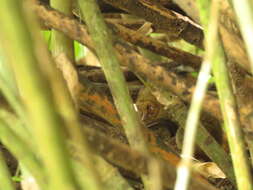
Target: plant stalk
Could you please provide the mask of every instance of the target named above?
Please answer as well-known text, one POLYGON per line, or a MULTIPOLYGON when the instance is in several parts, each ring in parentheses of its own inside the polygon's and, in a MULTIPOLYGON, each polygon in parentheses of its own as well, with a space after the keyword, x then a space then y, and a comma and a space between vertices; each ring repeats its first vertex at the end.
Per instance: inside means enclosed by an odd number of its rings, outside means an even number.
MULTIPOLYGON (((71 62, 74 63, 74 45, 73 40, 67 37, 67 36, 60 32, 55 30, 52 30, 51 43, 52 53, 53 57, 56 57, 62 54, 62 53, 66 55, 71 62)), ((67 15, 71 16, 72 12, 72 0, 63 0, 65 1, 59 0, 50 0, 50 3, 51 7, 52 7, 67 15)))
POLYGON ((45 77, 40 70, 37 60, 34 53, 33 41, 26 23, 23 12, 21 7, 23 2, 15 0, 3 0, 1 3, 0 13, 2 29, 1 34, 2 36, 12 42, 11 44, 5 43, 3 44, 8 55, 15 52, 15 58, 13 57, 10 61, 17 80, 19 90, 27 110, 32 126, 31 131, 33 132, 34 138, 39 150, 40 155, 46 167, 50 183, 50 189, 66 189, 71 190, 78 189, 78 185, 74 176, 70 161, 63 138, 62 129, 62 121, 56 111, 55 105, 53 101, 52 93, 45 77))
POLYGON ((181 158, 182 157, 177 170, 177 178, 174 190, 187 190, 189 184, 192 164, 192 160, 195 148, 195 141, 199 120, 201 109, 203 102, 207 89, 211 71, 212 62, 215 56, 214 52, 215 42, 217 37, 218 25, 219 5, 218 1, 213 1, 212 6, 210 2, 208 8, 212 9, 209 12, 210 17, 206 17, 204 23, 203 23, 206 29, 206 52, 205 57, 200 70, 197 82, 195 91, 194 91, 189 111, 186 122, 181 158), (211 18, 208 22, 207 18, 211 18))

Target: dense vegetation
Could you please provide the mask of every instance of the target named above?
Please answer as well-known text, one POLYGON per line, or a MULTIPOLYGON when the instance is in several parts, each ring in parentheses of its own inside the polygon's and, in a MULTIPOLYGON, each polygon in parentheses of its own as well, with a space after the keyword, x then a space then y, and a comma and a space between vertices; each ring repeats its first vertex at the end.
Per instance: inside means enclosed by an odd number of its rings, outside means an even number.
POLYGON ((168 189, 183 190, 187 189, 204 190, 227 189, 252 190, 253 124, 253 40, 253 14, 251 1, 226 0, 65 0, 0 0, 0 106, 0 189, 7 190, 21 189, 26 190, 82 190, 159 190, 168 189))

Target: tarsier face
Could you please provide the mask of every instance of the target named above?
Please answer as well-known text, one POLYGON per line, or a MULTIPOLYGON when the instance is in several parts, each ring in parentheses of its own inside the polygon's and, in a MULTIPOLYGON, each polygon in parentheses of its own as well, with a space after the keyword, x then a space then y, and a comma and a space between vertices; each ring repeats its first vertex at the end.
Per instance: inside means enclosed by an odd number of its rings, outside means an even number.
POLYGON ((149 89, 145 88, 139 92, 138 97, 136 103, 136 105, 142 121, 146 124, 148 124, 158 119, 160 115, 161 110, 163 110, 161 105, 152 94, 149 89))
POLYGON ((140 113, 141 119, 143 122, 147 124, 157 119, 158 116, 161 108, 161 105, 157 102, 151 100, 148 100, 144 101, 139 101, 137 105, 139 113, 140 113))

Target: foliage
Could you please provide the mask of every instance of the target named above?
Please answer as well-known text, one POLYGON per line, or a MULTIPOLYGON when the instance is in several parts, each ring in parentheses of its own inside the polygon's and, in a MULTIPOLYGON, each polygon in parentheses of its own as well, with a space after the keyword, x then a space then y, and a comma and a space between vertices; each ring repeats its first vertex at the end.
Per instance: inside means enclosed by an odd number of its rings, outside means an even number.
POLYGON ((75 2, 70 0, 32 1, 2 0, 0 4, 0 19, 1 23, 0 38, 0 143, 0 189, 12 190, 21 188, 25 190, 45 189, 64 190, 85 189, 100 190, 104 189, 128 190, 139 189, 153 190, 174 189, 178 190, 191 189, 198 190, 231 189, 248 190, 252 189, 252 165, 253 145, 252 140, 253 80, 250 71, 252 67, 251 39, 252 23, 250 1, 241 2, 237 0, 226 1, 216 0, 202 1, 186 0, 182 1, 148 0, 79 0, 75 2))

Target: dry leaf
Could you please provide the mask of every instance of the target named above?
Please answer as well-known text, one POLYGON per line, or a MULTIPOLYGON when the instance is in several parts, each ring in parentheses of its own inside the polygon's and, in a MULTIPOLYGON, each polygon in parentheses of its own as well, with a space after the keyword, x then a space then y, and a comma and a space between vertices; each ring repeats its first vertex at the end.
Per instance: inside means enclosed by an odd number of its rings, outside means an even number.
POLYGON ((194 170, 195 170, 205 177, 210 178, 208 177, 215 178, 223 178, 223 179, 227 177, 225 175, 217 165, 216 163, 212 162, 205 162, 203 163, 199 162, 195 162, 193 166, 194 170))

